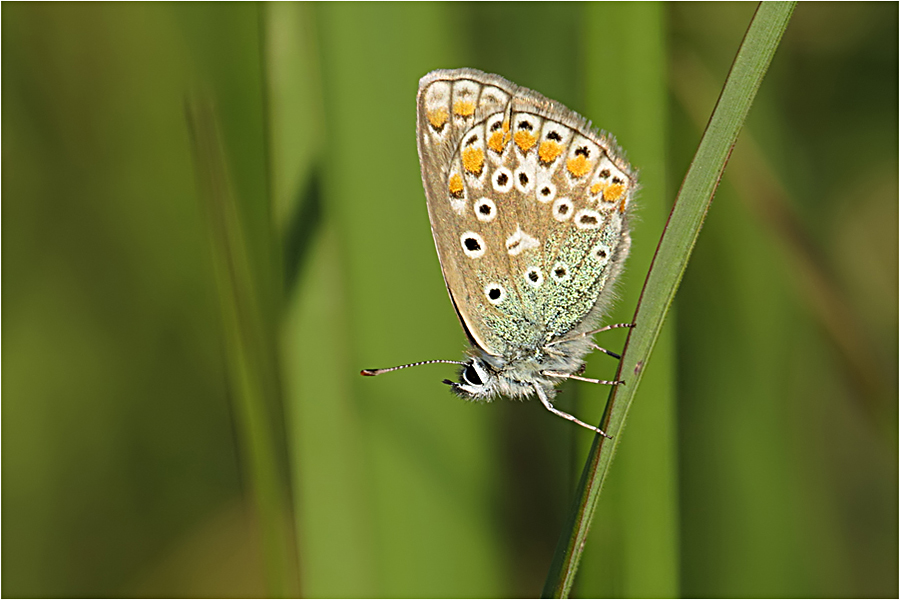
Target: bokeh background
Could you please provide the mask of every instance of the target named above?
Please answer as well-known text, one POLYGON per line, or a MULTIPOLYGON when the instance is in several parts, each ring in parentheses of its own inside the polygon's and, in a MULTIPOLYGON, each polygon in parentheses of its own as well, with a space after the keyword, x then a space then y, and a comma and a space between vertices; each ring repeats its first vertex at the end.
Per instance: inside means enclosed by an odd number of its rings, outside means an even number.
MULTIPOLYGON (((470 66, 497 73, 567 104, 617 136, 644 181, 633 251, 611 322, 628 321, 667 214, 755 6, 751 3, 651 4, 93 4, 2 4, 2 595, 7 596, 534 596, 540 592, 591 437, 530 401, 471 405, 449 395, 440 380, 453 374, 444 364, 363 380, 358 369, 460 355, 465 343, 444 289, 429 229, 415 148, 415 96, 419 77, 436 68, 470 66)), ((898 596, 898 7, 896 3, 800 3, 732 157, 627 423, 573 592, 579 596, 898 596)), ((568 383, 560 398, 561 407, 598 422, 608 390, 568 383)), ((592 356, 587 373, 608 378, 616 370, 612 358, 592 356)), ((622 332, 610 332, 602 345, 621 348, 622 332)))

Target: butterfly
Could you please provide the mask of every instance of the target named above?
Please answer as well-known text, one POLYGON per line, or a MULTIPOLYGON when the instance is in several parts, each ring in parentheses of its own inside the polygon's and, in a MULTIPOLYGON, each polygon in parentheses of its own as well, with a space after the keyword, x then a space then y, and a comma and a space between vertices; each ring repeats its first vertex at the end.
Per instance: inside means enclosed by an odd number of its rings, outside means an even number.
POLYGON ((431 227, 444 279, 454 308, 471 346, 465 361, 435 360, 361 372, 370 376, 421 364, 448 363, 461 365, 458 382, 444 380, 460 397, 486 402, 499 395, 514 398, 535 395, 550 412, 601 434, 605 433, 552 405, 557 385, 568 378, 607 385, 622 383, 582 377, 585 355, 594 349, 621 358, 593 343, 592 334, 628 324, 596 328, 614 295, 612 290, 630 249, 629 212, 638 186, 636 176, 612 137, 596 132, 587 120, 559 103, 496 75, 471 69, 436 70, 420 79, 417 101, 417 139, 421 170, 431 227))

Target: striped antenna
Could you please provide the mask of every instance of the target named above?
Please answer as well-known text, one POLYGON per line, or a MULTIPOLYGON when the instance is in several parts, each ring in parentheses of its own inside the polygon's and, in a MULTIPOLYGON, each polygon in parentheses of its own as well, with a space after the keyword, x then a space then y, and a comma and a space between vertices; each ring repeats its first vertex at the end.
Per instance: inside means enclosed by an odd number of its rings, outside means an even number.
POLYGON ((413 363, 382 369, 364 369, 359 373, 364 376, 374 376, 401 369, 429 364, 442 363, 446 364, 467 365, 468 363, 459 361, 445 360, 428 360, 430 361, 425 361, 413 363))

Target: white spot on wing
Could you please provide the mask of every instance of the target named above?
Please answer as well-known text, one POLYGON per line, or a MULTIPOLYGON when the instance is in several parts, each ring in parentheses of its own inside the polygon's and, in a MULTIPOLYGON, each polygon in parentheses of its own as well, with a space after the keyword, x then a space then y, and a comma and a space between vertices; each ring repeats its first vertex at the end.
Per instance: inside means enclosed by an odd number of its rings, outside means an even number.
POLYGON ((489 283, 484 289, 485 296, 491 304, 498 305, 504 301, 506 297, 506 292, 503 286, 498 283, 489 283))
POLYGON ((539 181, 537 195, 537 199, 543 203, 547 203, 553 201, 556 197, 557 188, 553 183, 548 180, 544 181, 539 181))
POLYGON ((483 238, 478 234, 471 231, 465 231, 460 237, 460 242, 464 253, 469 257, 475 259, 482 257, 484 255, 486 247, 483 238))
POLYGON ((523 194, 527 194, 532 190, 534 178, 533 172, 529 172, 528 168, 520 168, 515 173, 513 178, 516 189, 523 194))
POLYGON ((543 275, 540 269, 535 266, 531 266, 526 270, 525 275, 525 279, 527 284, 534 288, 538 288, 542 285, 543 281, 543 275))
POLYGON ((596 229, 601 226, 602 222, 600 213, 594 210, 588 209, 582 209, 577 212, 575 216, 575 224, 578 229, 596 229))
POLYGON ((559 282, 565 281, 569 279, 570 273, 569 269, 567 265, 561 262, 557 262, 553 267, 551 271, 551 275, 553 279, 559 282))
POLYGON ((492 175, 493 189, 499 193, 507 193, 513 188, 513 176, 509 169, 505 167, 500 167, 492 175))
POLYGON ((539 247, 540 243, 539 240, 521 230, 521 228, 517 223, 517 229, 506 241, 506 247, 510 255, 515 256, 528 249, 539 247))
POLYGON ((574 206, 572 202, 569 198, 559 198, 554 203, 552 209, 552 214, 557 221, 563 222, 570 218, 574 210, 574 206))
POLYGON ((488 86, 483 89, 479 102, 481 110, 485 112, 493 110, 502 110, 503 106, 508 102, 509 96, 499 88, 492 86, 488 86))
POLYGON ((591 251, 591 256, 602 264, 608 262, 610 255, 610 248, 605 244, 601 243, 594 247, 591 251))
POLYGON ((490 222, 496 217, 497 213, 496 203, 489 198, 483 197, 474 204, 474 211, 477 218, 483 222, 490 222))

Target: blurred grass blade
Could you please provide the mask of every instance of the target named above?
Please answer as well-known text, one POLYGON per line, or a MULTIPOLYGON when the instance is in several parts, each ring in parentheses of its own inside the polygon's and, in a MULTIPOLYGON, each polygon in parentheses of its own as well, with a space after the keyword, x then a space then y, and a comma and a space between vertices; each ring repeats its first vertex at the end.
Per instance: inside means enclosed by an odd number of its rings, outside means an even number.
POLYGON ((544 597, 567 597, 571 589, 600 492, 619 441, 622 427, 644 370, 684 271, 720 178, 757 91, 794 9, 795 3, 770 2, 760 4, 741 45, 715 109, 680 190, 646 280, 634 319, 636 326, 629 334, 618 376, 627 383, 612 390, 602 425, 603 429, 613 435, 614 439, 595 438, 576 493, 576 503, 559 544, 543 592, 544 597))
POLYGON ((283 392, 302 593, 304 597, 368 597, 377 595, 377 571, 365 467, 358 458, 366 454, 363 428, 351 388, 357 371, 351 358, 352 332, 347 325, 347 294, 343 280, 344 264, 335 227, 323 198, 322 163, 327 142, 316 13, 318 9, 309 3, 282 3, 265 4, 267 99, 275 229, 280 235, 284 265, 284 304, 279 331, 283 392))
POLYGON ((281 420, 271 413, 276 405, 277 384, 273 371, 265 362, 274 353, 261 317, 246 245, 226 165, 215 113, 211 103, 201 100, 193 100, 188 103, 187 111, 200 194, 208 218, 223 321, 224 341, 233 396, 234 416, 242 464, 248 480, 259 525, 269 594, 276 597, 295 596, 298 590, 296 560, 286 483, 279 465, 277 425, 281 420))
MULTIPOLYGON (((794 275, 792 282, 802 296, 811 315, 816 318, 841 357, 841 365, 860 393, 856 399, 874 427, 889 439, 896 438, 896 429, 884 418, 892 397, 873 351, 877 345, 863 325, 864 320, 829 266, 826 255, 795 208, 798 202, 763 151, 754 135, 749 130, 742 133, 740 152, 732 158, 727 176, 743 202, 755 212, 777 238, 794 275)), ((715 93, 710 74, 695 54, 684 52, 674 58, 670 81, 675 98, 699 129, 703 127, 705 117, 702 106, 715 93)))

